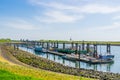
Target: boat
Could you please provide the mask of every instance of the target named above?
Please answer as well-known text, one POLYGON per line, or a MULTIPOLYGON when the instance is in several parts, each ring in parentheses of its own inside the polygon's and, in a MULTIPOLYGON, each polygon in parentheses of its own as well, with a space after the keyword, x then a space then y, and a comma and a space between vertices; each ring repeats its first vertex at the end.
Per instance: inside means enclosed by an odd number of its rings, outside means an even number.
POLYGON ((72 60, 74 61, 78 59, 73 56, 67 55, 63 55, 62 57, 63 59, 72 60))
POLYGON ((42 52, 42 47, 36 47, 35 46, 34 51, 41 52, 42 52))
POLYGON ((112 60, 114 57, 114 55, 108 54, 106 55, 99 55, 99 59, 108 60, 112 60))
POLYGON ((39 52, 48 52, 47 49, 40 47, 36 47, 35 46, 34 51, 39 52))

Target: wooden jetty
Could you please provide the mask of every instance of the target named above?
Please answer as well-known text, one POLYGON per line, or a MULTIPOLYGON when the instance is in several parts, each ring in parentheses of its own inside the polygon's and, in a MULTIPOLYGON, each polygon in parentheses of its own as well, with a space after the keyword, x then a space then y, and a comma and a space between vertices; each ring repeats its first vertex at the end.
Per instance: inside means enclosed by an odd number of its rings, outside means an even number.
POLYGON ((111 60, 98 59, 88 56, 84 55, 80 56, 80 59, 78 55, 74 55, 66 54, 61 53, 52 51, 48 51, 49 53, 57 55, 62 56, 63 60, 64 59, 75 61, 81 61, 92 64, 99 64, 112 63, 115 61, 111 59, 111 60))
MULTIPOLYGON (((101 57, 101 59, 97 57, 99 56, 97 48, 98 45, 106 45, 106 49, 107 53, 109 53, 111 56, 111 44, 107 42, 100 43, 99 41, 99 43, 95 42, 78 41, 52 41, 48 40, 44 41, 46 40, 36 41, 30 41, 26 40, 28 41, 21 41, 20 45, 21 44, 25 44, 23 45, 31 46, 31 45, 35 47, 36 46, 41 46, 43 48, 47 49, 48 52, 54 54, 59 55, 66 59, 73 60, 83 61, 89 63, 95 64, 102 63, 109 63, 113 62, 113 59, 102 59, 101 57), (75 56, 74 56, 70 54, 59 52, 58 53, 58 49, 60 49, 60 46, 59 48, 60 43, 62 47, 61 49, 64 50, 68 49, 66 48, 66 44, 70 44, 71 45, 70 49, 73 50, 74 50, 74 52, 75 56), (93 50, 92 54, 89 54, 93 56, 86 55, 89 53, 90 53, 90 45, 94 46, 93 47, 93 50), (83 51, 86 50, 87 54, 84 54, 84 56, 80 55, 84 53, 81 52, 83 51), (50 50, 51 47, 53 50, 50 50)), ((17 45, 18 47, 18 44, 17 45)))

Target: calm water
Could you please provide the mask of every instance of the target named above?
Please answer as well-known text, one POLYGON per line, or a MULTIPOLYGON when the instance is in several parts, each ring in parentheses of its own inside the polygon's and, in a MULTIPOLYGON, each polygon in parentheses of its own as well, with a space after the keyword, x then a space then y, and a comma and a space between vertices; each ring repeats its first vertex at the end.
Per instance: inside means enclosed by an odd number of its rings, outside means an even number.
MULTIPOLYGON (((19 48, 25 51, 29 52, 33 54, 35 54, 44 58, 46 58, 50 60, 54 61, 58 63, 64 64, 66 66, 74 67, 79 68, 92 69, 100 71, 109 72, 120 73, 120 68, 119 70, 120 66, 120 46, 111 46, 111 53, 115 55, 114 62, 115 63, 109 64, 96 64, 92 65, 94 64, 89 64, 84 62, 78 61, 73 61, 62 59, 62 57, 60 56, 48 53, 33 52, 35 51, 32 49, 27 48, 23 47, 21 47, 19 48)), ((106 46, 98 46, 98 52, 104 54, 106 53, 106 46)), ((66 46, 69 47, 69 45, 66 46)))

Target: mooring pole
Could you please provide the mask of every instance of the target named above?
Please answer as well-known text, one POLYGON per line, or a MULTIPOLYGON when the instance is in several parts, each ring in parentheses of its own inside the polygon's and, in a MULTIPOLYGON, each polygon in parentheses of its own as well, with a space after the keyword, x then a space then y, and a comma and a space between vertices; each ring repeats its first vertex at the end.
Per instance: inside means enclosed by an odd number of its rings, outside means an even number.
POLYGON ((111 54, 111 45, 109 43, 109 54, 111 54))
POLYGON ((47 42, 47 50, 49 50, 49 42, 47 42))
POLYGON ((107 53, 111 54, 109 53, 111 53, 111 48, 110 44, 107 44, 107 53))
POLYGON ((89 43, 87 43, 87 52, 88 54, 90 49, 89 48, 89 43))
POLYGON ((44 48, 44 42, 42 42, 42 48, 44 48))
POLYGON ((109 51, 109 44, 107 44, 107 54, 109 51))
POLYGON ((84 47, 84 40, 82 43, 82 50, 86 49, 84 47))
POLYGON ((59 44, 57 40, 57 48, 59 48, 59 44))
POLYGON ((81 50, 81 46, 79 44, 79 60, 80 58, 81 50))
POLYGON ((95 43, 94 45, 94 55, 95 53, 95 43))
POLYGON ((97 43, 96 45, 96 54, 97 52, 97 43))
POLYGON ((17 44, 17 50, 19 50, 19 44, 17 44))
POLYGON ((63 43, 63 49, 65 49, 65 43, 63 43))
POLYGON ((94 57, 97 57, 98 53, 97 55, 97 44, 94 44, 94 57))
POLYGON ((76 50, 75 53, 76 54, 78 54, 78 43, 75 43, 75 45, 76 49, 74 50, 76 50))
POLYGON ((54 41, 54 48, 56 48, 56 43, 54 41))
POLYGON ((72 41, 71 46, 72 50, 74 47, 74 43, 72 41))

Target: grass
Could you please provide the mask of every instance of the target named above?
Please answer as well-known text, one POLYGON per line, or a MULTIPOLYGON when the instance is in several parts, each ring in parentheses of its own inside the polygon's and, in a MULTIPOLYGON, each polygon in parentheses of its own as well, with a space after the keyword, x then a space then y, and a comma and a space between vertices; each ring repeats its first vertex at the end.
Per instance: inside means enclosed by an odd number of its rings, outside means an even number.
POLYGON ((0 39, 0 43, 4 43, 11 42, 11 39, 0 39))
MULTIPOLYGON (((32 78, 32 77, 28 77, 28 76, 20 76, 20 75, 16 75, 16 74, 11 73, 9 71, 6 71, 6 70, 0 70, 0 80, 40 80, 40 79, 32 78)), ((41 80, 42 80, 42 79, 41 80)))
POLYGON ((33 68, 29 68, 21 66, 15 65, 11 65, 7 63, 0 62, 0 71, 2 71, 0 73, 1 77, 0 75, 0 80, 1 80, 1 78, 4 80, 14 80, 13 78, 15 78, 15 80, 88 80, 93 80, 93 79, 81 77, 70 75, 58 73, 53 72, 39 69, 33 68), (6 79, 5 75, 8 76, 6 77, 11 79, 6 79), (2 72, 6 72, 4 74, 2 72))

